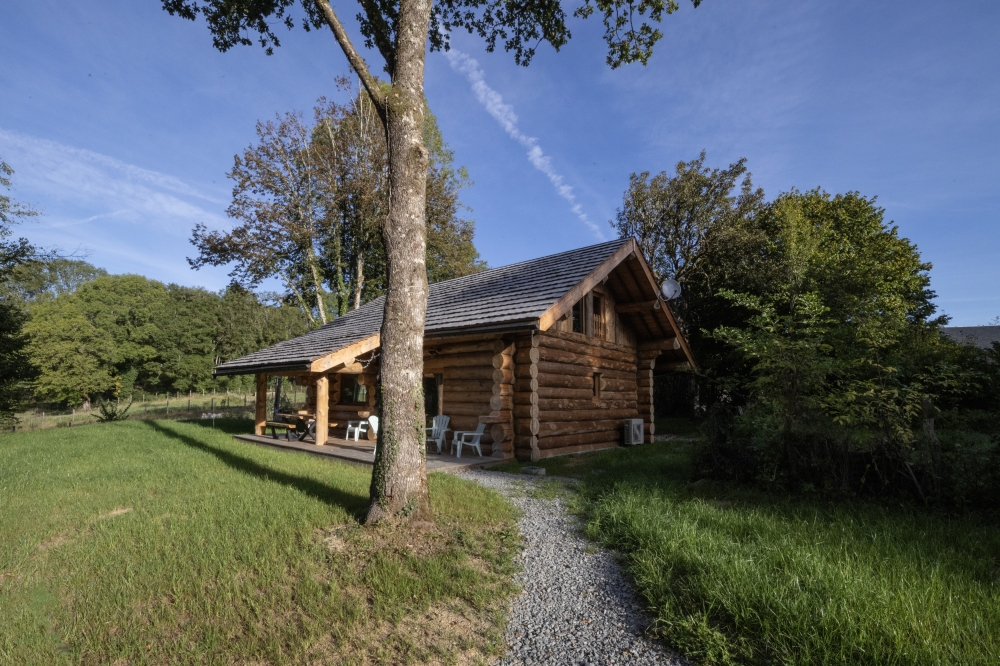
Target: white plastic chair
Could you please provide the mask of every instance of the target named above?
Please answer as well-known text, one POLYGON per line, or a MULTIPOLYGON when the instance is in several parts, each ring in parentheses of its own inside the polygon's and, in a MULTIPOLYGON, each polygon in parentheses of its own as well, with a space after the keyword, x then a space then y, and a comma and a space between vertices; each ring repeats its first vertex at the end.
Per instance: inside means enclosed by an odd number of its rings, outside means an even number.
POLYGON ((481 437, 484 433, 485 427, 485 423, 480 423, 476 431, 455 431, 452 443, 452 449, 457 448, 457 457, 461 458, 461 449, 463 445, 474 447, 477 451, 480 457, 482 457, 480 442, 481 437))
POLYGON ((376 435, 378 431, 378 422, 379 420, 377 416, 370 416, 367 420, 357 421, 349 421, 347 426, 346 439, 350 439, 353 431, 354 437, 354 441, 358 441, 359 435, 363 433, 367 434, 369 427, 376 435))
POLYGON ((447 427, 450 421, 450 417, 445 415, 434 416, 432 421, 433 426, 425 429, 428 433, 426 438, 427 442, 435 442, 437 447, 437 453, 441 454, 444 443, 447 427))

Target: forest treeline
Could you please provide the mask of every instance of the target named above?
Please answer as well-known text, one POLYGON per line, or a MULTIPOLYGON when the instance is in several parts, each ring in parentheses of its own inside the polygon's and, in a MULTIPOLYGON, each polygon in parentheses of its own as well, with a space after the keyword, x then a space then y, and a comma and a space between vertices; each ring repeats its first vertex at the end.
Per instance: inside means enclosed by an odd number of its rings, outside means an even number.
MULTIPOLYGON (((134 391, 165 392, 219 389, 249 390, 250 377, 213 378, 214 366, 301 334, 383 294, 386 282, 385 252, 379 224, 389 205, 385 137, 369 100, 343 80, 339 84, 351 94, 347 105, 319 100, 310 121, 295 111, 257 125, 257 141, 234 158, 232 202, 227 211, 235 226, 223 232, 195 224, 191 241, 197 253, 187 261, 196 269, 208 265, 230 267, 231 284, 221 292, 162 283, 139 275, 112 275, 81 260, 54 256, 13 237, 13 226, 37 214, 30 207, 0 195, 0 420, 11 420, 15 410, 26 406, 85 407, 96 401, 130 398, 134 391), (260 293, 262 286, 276 284, 278 293, 260 293)), ((464 168, 458 168, 430 110, 425 110, 424 142, 430 155, 427 177, 427 276, 432 283, 485 269, 473 242, 474 226, 458 196, 471 182, 464 168)), ((13 169, 0 161, 0 187, 9 188, 13 169)))
POLYGON ((981 349, 949 340, 939 332, 947 317, 936 312, 929 270, 916 245, 901 236, 874 199, 855 192, 833 195, 820 190, 786 192, 770 200, 753 184, 744 159, 721 169, 705 166, 705 155, 677 165, 674 173, 634 173, 613 224, 622 236, 636 236, 659 278, 674 277, 682 286, 682 295, 673 302, 700 367, 692 373, 663 378, 659 388, 661 406, 678 408, 704 420, 707 440, 699 455, 702 473, 788 490, 844 494, 906 493, 923 502, 996 505, 1000 487, 1000 348, 981 349))
POLYGON ((23 330, 28 340, 27 351, 36 375, 26 388, 29 400, 42 405, 86 407, 94 400, 113 397, 128 400, 136 389, 148 392, 182 392, 214 389, 248 390, 250 383, 243 377, 213 379, 214 365, 222 360, 236 358, 308 331, 308 321, 299 307, 282 302, 281 297, 263 298, 234 284, 220 293, 156 281, 139 275, 111 275, 80 260, 55 259, 22 264, 6 285, 20 300, 28 317, 23 330))

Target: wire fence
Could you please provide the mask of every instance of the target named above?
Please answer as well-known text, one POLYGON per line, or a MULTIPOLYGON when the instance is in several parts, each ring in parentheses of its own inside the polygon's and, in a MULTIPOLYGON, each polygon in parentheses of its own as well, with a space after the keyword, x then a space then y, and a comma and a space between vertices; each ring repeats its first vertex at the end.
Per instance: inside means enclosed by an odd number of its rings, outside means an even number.
MULTIPOLYGON (((186 394, 178 392, 170 394, 139 394, 134 397, 125 420, 184 419, 211 418, 211 413, 223 418, 254 418, 255 395, 230 393, 218 394, 190 392, 186 394)), ((86 425, 99 422, 100 410, 96 405, 86 410, 79 408, 57 410, 38 408, 16 414, 17 422, 8 431, 26 431, 86 425)), ((116 400, 115 408, 124 409, 128 401, 116 400)), ((273 410, 273 393, 268 392, 268 407, 273 410)))

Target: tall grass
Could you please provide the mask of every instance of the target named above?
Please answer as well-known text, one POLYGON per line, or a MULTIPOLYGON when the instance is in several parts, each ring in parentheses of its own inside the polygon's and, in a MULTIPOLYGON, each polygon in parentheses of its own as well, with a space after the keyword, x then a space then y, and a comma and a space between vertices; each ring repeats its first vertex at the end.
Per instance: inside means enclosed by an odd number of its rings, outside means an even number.
POLYGON ((699 664, 913 664, 1000 664, 1000 531, 994 517, 983 515, 955 517, 897 505, 878 505, 847 501, 838 503, 762 492, 703 481, 690 484, 689 455, 685 444, 667 443, 592 454, 557 463, 561 474, 581 477, 578 505, 586 517, 589 536, 620 551, 655 620, 654 633, 699 664))
MULTIPOLYGON (((439 527, 427 530, 361 528, 356 521, 366 508, 370 469, 235 443, 227 432, 189 422, 123 422, 75 429, 48 430, 0 437, 0 663, 22 664, 99 663, 363 663, 376 658, 397 662, 419 661, 446 649, 432 640, 420 642, 385 628, 440 606, 469 617, 488 615, 490 625, 513 589, 509 581, 516 530, 514 509, 495 493, 455 478, 433 475, 429 481, 439 527)), ((497 635, 472 636, 474 652, 496 650, 497 635)))

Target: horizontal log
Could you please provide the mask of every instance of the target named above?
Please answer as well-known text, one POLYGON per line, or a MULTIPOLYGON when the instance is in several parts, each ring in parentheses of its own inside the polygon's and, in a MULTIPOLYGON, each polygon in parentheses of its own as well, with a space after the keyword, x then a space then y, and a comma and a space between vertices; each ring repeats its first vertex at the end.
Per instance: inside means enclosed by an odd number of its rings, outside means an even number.
POLYGON ((526 418, 528 419, 518 419, 515 423, 515 434, 526 436, 529 435, 537 435, 539 431, 540 425, 538 419, 526 418))
POLYGON ((536 347, 525 347, 527 348, 518 349, 514 355, 514 359, 517 364, 524 364, 537 363, 540 358, 540 350, 536 347))
POLYGON ((513 439, 513 428, 511 424, 496 423, 489 428, 491 439, 495 442, 502 442, 508 439, 513 439))
POLYGON ((587 354, 577 353, 559 349, 544 347, 539 351, 540 361, 544 361, 591 367, 598 371, 605 369, 626 372, 635 372, 636 366, 635 361, 620 361, 587 354))
POLYGON ((586 345, 582 343, 564 340, 556 338, 545 338, 540 350, 552 349, 582 355, 605 359, 610 361, 628 363, 634 363, 636 358, 634 354, 616 352, 586 345))
POLYGON ((452 368, 484 365, 488 366, 492 365, 492 360, 495 355, 490 353, 470 353, 466 354, 451 354, 428 358, 424 362, 425 368, 432 366, 448 368, 452 368))
POLYGON ((583 389, 589 389, 593 396, 593 380, 592 376, 580 376, 548 373, 539 375, 537 379, 539 388, 560 388, 583 389))
POLYGON ((540 399, 551 398, 571 398, 576 399, 593 398, 593 391, 592 387, 582 388, 554 387, 539 387, 536 393, 540 399))
POLYGON ((446 386, 443 395, 443 400, 446 405, 451 402, 466 403, 489 404, 490 400, 494 397, 491 391, 455 391, 446 386))
POLYGON ((447 378, 444 382, 444 387, 445 391, 463 392, 491 392, 494 385, 492 378, 476 379, 455 379, 447 378))
POLYGON ((498 384, 492 384, 490 390, 491 394, 495 396, 512 396, 514 392, 513 384, 509 383, 500 383, 498 384))
POLYGON ((580 410, 562 410, 540 411, 537 417, 542 425, 540 433, 546 432, 545 424, 568 422, 580 423, 599 422, 618 419, 639 418, 637 408, 626 409, 602 409, 580 410))
POLYGON ((513 407, 513 396, 492 396, 489 401, 490 408, 495 411, 502 410, 511 410, 513 407))
POLYGON ((620 391, 633 392, 637 389, 635 380, 607 379, 606 384, 604 388, 609 391, 620 391))
POLYGON ((532 378, 537 377, 538 373, 538 368, 536 364, 532 363, 527 363, 525 364, 517 364, 514 371, 514 376, 519 379, 532 378))
POLYGON ((635 377, 635 370, 634 366, 630 367, 626 370, 616 370, 603 367, 596 363, 594 364, 579 365, 546 361, 540 361, 537 365, 539 375, 550 374, 585 376, 591 376, 595 373, 601 373, 605 378, 614 379, 620 379, 635 377))
POLYGON ((538 396, 537 392, 521 391, 523 392, 515 392, 513 396, 513 402, 515 406, 520 405, 538 404, 538 396))
POLYGON ((518 378, 513 384, 515 393, 533 391, 537 391, 539 387, 538 380, 537 378, 518 378))
POLYGON ((543 411, 566 410, 618 409, 636 409, 637 402, 634 398, 631 400, 607 400, 603 395, 600 399, 595 398, 585 399, 539 399, 537 407, 543 411))
POLYGON ((424 352, 425 356, 431 356, 438 357, 458 354, 477 353, 486 353, 493 354, 502 352, 505 346, 502 340, 496 339, 494 340, 488 340, 460 342, 450 344, 446 342, 442 341, 431 343, 425 343, 424 352))
POLYGON ((621 430, 624 425, 624 418, 614 420, 558 421, 540 422, 538 431, 529 434, 537 434, 540 439, 547 437, 613 430, 621 430))
POLYGON ((489 364, 484 366, 462 367, 446 368, 443 370, 445 386, 447 386, 449 381, 453 379, 480 380, 488 380, 492 382, 494 369, 489 364))
POLYGON ((648 313, 652 315, 653 311, 661 309, 661 301, 658 299, 650 301, 646 301, 627 303, 620 303, 615 306, 615 311, 619 314, 637 314, 648 313))
POLYGON ((446 403, 443 410, 444 414, 450 416, 476 416, 476 417, 489 415, 492 411, 487 404, 461 403, 446 403))
POLYGON ((539 406, 536 404, 520 404, 514 406, 513 411, 515 418, 538 418, 539 414, 539 406))
MULTIPOLYGON (((597 347, 607 352, 620 355, 620 360, 626 360, 634 357, 636 349, 610 341, 597 338, 589 338, 583 337, 579 334, 560 331, 554 329, 550 329, 541 334, 541 346, 554 346, 552 341, 557 340, 578 344, 583 344, 589 347, 597 347)), ((608 358, 613 358, 609 354, 608 358)))
POLYGON ((616 429, 614 430, 600 431, 568 435, 544 437, 538 437, 538 450, 548 450, 571 446, 599 443, 620 444, 623 438, 623 429, 616 429))
POLYGON ((537 449, 537 437, 529 435, 528 436, 514 435, 513 442, 516 449, 524 449, 528 450, 533 449, 537 449))
POLYGON ((516 349, 530 348, 534 347, 535 348, 539 347, 541 337, 538 333, 533 335, 520 337, 516 339, 514 344, 516 349))
POLYGON ((428 334, 424 341, 424 346, 429 347, 447 345, 449 346, 464 343, 474 343, 488 341, 499 341, 503 336, 499 333, 471 333, 462 335, 442 335, 428 334))

